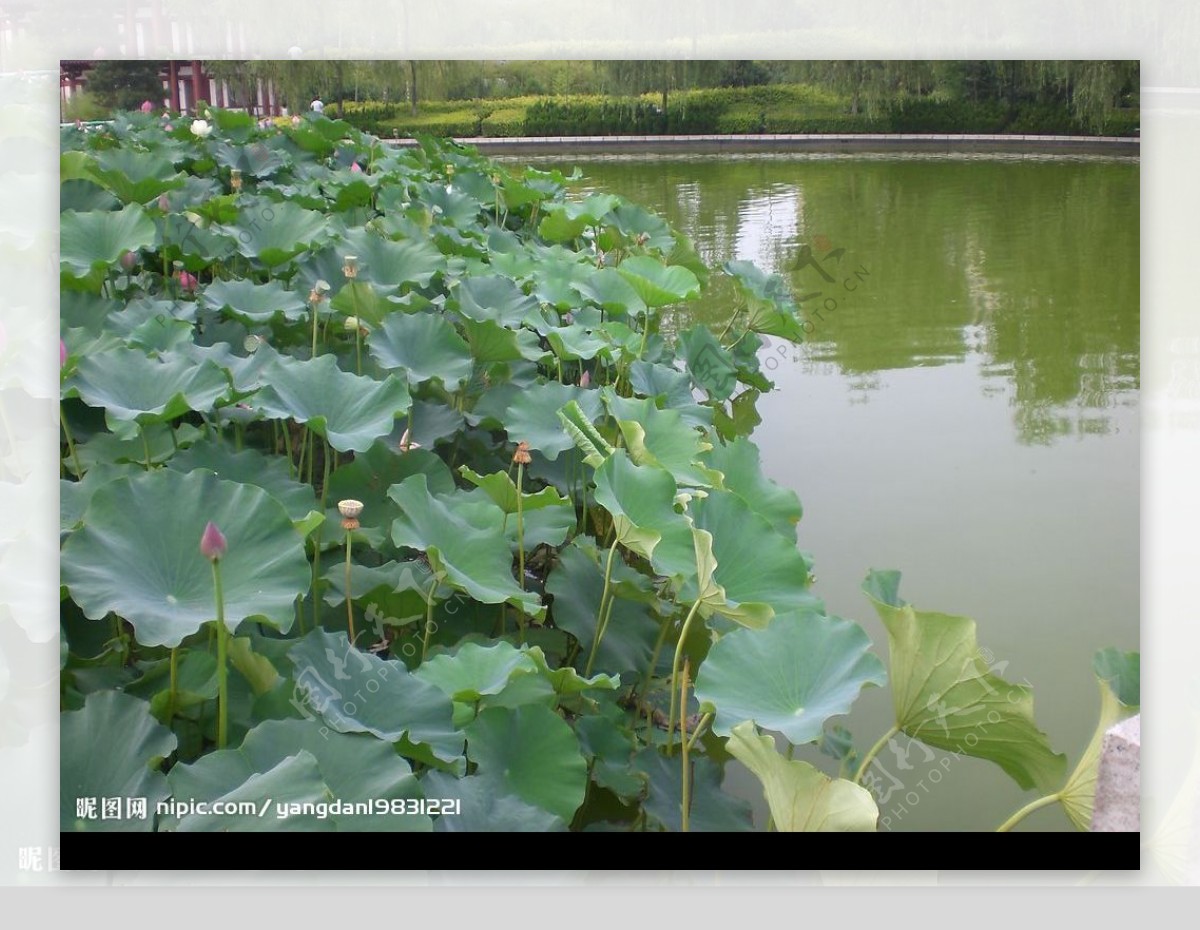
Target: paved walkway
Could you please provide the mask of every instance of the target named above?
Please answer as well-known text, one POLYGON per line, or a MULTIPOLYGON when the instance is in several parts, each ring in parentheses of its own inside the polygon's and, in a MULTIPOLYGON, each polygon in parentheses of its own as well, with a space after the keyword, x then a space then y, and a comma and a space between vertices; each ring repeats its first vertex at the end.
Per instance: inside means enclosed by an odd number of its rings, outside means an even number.
MULTIPOLYGON (((587 149, 598 150, 665 151, 687 146, 691 150, 713 149, 794 150, 841 148, 871 148, 966 149, 974 148, 1059 149, 1119 152, 1137 152, 1141 145, 1138 137, 993 134, 791 134, 695 135, 500 137, 460 137, 455 141, 485 149, 518 151, 568 149, 574 152, 587 149)), ((416 145, 412 138, 385 140, 400 145, 416 145)))

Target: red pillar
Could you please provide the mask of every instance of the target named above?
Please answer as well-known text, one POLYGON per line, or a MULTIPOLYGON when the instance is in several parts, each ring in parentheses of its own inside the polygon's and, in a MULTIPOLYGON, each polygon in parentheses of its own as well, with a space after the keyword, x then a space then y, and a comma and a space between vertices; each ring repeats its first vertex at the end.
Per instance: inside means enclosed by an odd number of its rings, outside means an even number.
POLYGON ((179 76, 177 63, 173 60, 168 62, 168 78, 170 90, 170 109, 174 112, 180 112, 179 76))
POLYGON ((202 79, 202 72, 201 61, 197 60, 191 61, 192 77, 192 86, 195 112, 200 113, 199 107, 200 103, 207 100, 207 90, 205 86, 207 82, 202 79))

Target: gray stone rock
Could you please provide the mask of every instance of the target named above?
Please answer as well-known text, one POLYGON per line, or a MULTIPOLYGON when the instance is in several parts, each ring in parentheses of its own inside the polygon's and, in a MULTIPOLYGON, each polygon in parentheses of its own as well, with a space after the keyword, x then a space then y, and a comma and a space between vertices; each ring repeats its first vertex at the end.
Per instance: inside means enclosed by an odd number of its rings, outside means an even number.
POLYGON ((1103 740, 1096 787, 1091 830, 1097 832, 1138 832, 1140 828, 1140 713, 1115 725, 1106 732, 1103 740))

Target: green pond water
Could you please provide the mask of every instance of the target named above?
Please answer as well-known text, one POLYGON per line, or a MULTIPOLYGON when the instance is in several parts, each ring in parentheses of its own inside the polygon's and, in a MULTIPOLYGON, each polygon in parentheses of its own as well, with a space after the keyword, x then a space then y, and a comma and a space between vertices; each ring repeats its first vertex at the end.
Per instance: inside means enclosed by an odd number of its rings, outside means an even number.
MULTIPOLYGON (((1095 725, 1099 701, 1090 658, 1099 647, 1139 648, 1139 163, 1134 157, 891 155, 723 155, 555 158, 557 168, 581 167, 581 193, 612 190, 654 209, 691 237, 710 266, 738 257, 785 275, 809 312, 813 330, 804 346, 767 345, 760 354, 776 389, 757 403, 763 421, 754 434, 767 475, 797 491, 805 507, 799 545, 816 556, 817 589, 832 613, 862 621, 882 658, 887 639, 859 587, 869 567, 903 570, 902 595, 918 607, 971 616, 978 622, 980 643, 1005 678, 1033 685, 1037 721, 1074 766, 1095 725)), ((990 762, 927 752, 915 744, 903 757, 885 749, 877 771, 883 830, 987 830, 1031 798, 990 762)), ((846 720, 863 752, 891 723, 890 690, 865 691, 846 720)), ((1031 816, 1022 829, 1072 829, 1056 807, 1031 816)), ((729 312, 728 294, 718 290, 698 313, 722 326, 729 312)), ((731 773, 729 785, 762 805, 751 775, 731 773)), ((813 749, 798 756, 822 761, 813 749)))

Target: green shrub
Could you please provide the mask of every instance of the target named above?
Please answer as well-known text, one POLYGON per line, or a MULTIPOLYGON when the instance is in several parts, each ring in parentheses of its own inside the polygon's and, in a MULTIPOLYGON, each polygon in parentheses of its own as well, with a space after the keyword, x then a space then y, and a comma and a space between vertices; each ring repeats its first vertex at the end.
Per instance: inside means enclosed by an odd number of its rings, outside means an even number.
POLYGON ((494 111, 481 121, 481 135, 488 137, 517 137, 523 135, 525 130, 525 115, 526 111, 524 107, 508 107, 494 111))

